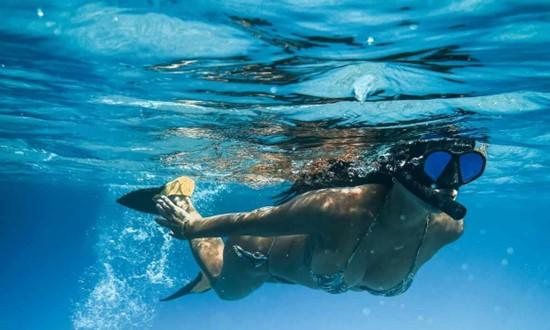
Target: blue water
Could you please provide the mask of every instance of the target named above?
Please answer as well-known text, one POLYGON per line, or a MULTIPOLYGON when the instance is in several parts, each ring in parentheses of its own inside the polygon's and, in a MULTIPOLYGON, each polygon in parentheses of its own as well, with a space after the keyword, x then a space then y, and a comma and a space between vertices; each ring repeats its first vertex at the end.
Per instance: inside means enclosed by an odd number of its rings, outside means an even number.
POLYGON ((371 1, 296 1, 265 3, 250 1, 24 1, 4 0, 0 6, 0 250, 0 329, 510 329, 550 329, 550 216, 550 4, 540 1, 404 1, 400 4, 371 1), (444 130, 488 142, 488 166, 485 176, 462 190, 459 198, 469 209, 464 236, 443 250, 420 270, 411 289, 399 297, 383 298, 361 293, 333 295, 294 286, 266 285, 242 301, 226 302, 209 293, 162 304, 157 301, 191 279, 198 269, 185 242, 174 241, 147 216, 119 207, 113 200, 136 188, 157 185, 181 174, 194 176, 198 183, 195 205, 205 215, 245 210, 272 204, 272 197, 286 188, 303 166, 316 159, 353 153, 367 160, 395 142, 437 136, 444 130))

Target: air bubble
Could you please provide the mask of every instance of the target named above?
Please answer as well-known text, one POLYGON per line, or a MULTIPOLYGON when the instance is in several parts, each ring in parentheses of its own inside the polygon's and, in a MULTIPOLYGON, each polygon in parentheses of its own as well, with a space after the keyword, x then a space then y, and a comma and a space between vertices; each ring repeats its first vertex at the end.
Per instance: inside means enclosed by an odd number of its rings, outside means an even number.
POLYGON ((373 44, 375 40, 374 39, 372 36, 369 36, 367 39, 367 43, 369 46, 373 44))
POLYGON ((371 314, 371 310, 368 308, 363 308, 362 310, 362 314, 366 316, 369 316, 371 314))
POLYGON ((42 9, 41 8, 37 8, 36 13, 37 16, 41 18, 42 17, 44 16, 44 13, 42 9))

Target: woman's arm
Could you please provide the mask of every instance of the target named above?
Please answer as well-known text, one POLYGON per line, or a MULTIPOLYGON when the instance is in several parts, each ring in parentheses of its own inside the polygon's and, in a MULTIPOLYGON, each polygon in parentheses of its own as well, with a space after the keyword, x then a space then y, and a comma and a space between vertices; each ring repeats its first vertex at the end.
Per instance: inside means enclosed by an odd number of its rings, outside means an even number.
POLYGON ((217 215, 205 218, 200 221, 194 221, 189 223, 185 231, 186 235, 191 238, 239 235, 272 236, 299 234, 312 234, 319 229, 320 225, 319 216, 314 214, 313 205, 295 205, 298 204, 289 202, 279 206, 261 208, 250 212, 243 212, 217 215))
POLYGON ((173 230, 176 237, 186 239, 235 235, 273 236, 300 234, 321 234, 327 232, 327 226, 334 223, 335 218, 347 215, 350 205, 357 202, 353 189, 326 189, 305 193, 282 205, 262 208, 249 212, 225 214, 208 217, 201 219, 195 219, 186 212, 174 204, 166 197, 160 198, 157 202, 157 206, 165 219, 157 219, 158 223, 173 230))

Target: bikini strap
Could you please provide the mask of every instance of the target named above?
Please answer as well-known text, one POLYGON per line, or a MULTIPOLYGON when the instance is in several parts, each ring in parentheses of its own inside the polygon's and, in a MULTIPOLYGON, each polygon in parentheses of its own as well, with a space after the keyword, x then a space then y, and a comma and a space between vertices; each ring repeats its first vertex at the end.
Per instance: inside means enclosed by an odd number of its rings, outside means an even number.
MULTIPOLYGON (((421 247, 422 247, 429 228, 430 216, 428 215, 425 222, 422 236, 418 244, 413 261, 409 269, 407 274, 402 281, 397 284, 393 287, 389 289, 381 291, 371 289, 365 286, 361 287, 371 293, 380 295, 380 294, 389 296, 398 294, 403 292, 407 290, 411 283, 415 275, 415 269, 417 265, 417 261, 420 254, 421 247)), ((365 235, 359 241, 356 245, 352 254, 348 260, 346 264, 346 270, 349 265, 352 259, 356 254, 357 250, 359 246, 366 238, 372 231, 373 228, 378 219, 380 212, 386 204, 389 197, 390 193, 389 191, 382 206, 373 221, 369 226, 365 235)))
POLYGON ((369 225, 366 232, 365 233, 362 237, 357 239, 357 242, 350 256, 347 260, 346 264, 343 270, 344 271, 346 270, 351 262, 351 261, 355 256, 359 247, 366 239, 372 232, 374 227, 377 222, 381 212, 384 208, 386 205, 388 201, 390 196, 391 190, 389 190, 384 198, 384 200, 381 206, 380 206, 376 215, 372 221, 369 225))
POLYGON ((416 267, 417 261, 420 254, 421 247, 422 247, 429 228, 430 220, 430 216, 429 214, 426 218, 426 224, 425 222, 423 233, 416 250, 415 256, 412 264, 409 270, 408 274, 406 278, 410 277, 414 277, 415 272, 414 270, 416 267))
POLYGON ((424 228, 423 234, 421 238, 417 247, 414 259, 408 272, 404 279, 391 288, 384 290, 377 290, 370 288, 366 286, 361 286, 361 289, 365 290, 372 294, 376 295, 389 296, 394 296, 402 293, 406 291, 411 285, 415 275, 415 270, 417 263, 418 258, 420 254, 421 247, 422 247, 429 228, 430 217, 429 214, 426 218, 426 222, 424 228))

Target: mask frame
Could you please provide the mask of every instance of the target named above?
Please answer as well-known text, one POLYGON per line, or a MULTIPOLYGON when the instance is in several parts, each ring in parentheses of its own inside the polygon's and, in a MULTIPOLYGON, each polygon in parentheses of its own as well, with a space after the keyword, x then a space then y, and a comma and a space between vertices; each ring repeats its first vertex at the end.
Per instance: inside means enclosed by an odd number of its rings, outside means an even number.
MULTIPOLYGON (((448 149, 440 148, 442 149, 435 149, 431 150, 423 156, 419 165, 422 167, 422 172, 424 176, 431 184, 435 184, 441 187, 449 186, 449 184, 440 184, 444 181, 446 172, 451 165, 456 170, 456 174, 459 180, 450 185, 456 188, 470 183, 482 176, 485 170, 487 161, 485 155, 481 152, 475 149, 467 151, 456 152, 448 149), (476 169, 476 174, 468 178, 464 178, 464 170, 466 167, 464 157, 469 155, 476 155, 482 162, 478 165, 480 169, 476 169), (445 164, 439 169, 436 168, 428 169, 430 156, 434 156, 437 152, 449 157, 448 158, 445 164), (432 175, 434 171, 439 172, 436 176, 432 175)), ((437 162, 435 159, 433 162, 437 162)))

